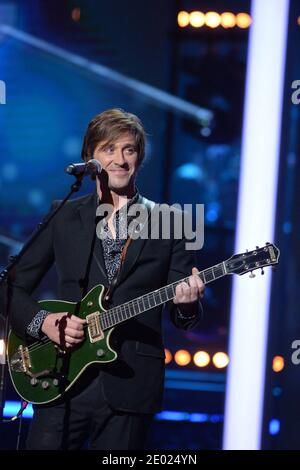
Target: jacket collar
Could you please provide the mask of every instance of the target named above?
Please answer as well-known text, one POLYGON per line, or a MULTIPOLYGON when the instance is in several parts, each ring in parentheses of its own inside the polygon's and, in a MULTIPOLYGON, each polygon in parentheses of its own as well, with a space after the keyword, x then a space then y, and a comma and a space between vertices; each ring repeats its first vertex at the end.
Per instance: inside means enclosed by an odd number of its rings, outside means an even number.
MULTIPOLYGON (((88 259, 90 247, 91 247, 96 228, 96 213, 98 202, 98 197, 96 192, 95 192, 85 197, 83 197, 77 209, 81 220, 85 241, 83 249, 86 250, 86 259, 88 259)), ((128 247, 126 257, 120 271, 114 284, 114 288, 121 283, 129 275, 137 261, 146 242, 146 238, 139 237, 139 238, 132 239, 128 247)), ((106 273, 105 265, 101 240, 96 235, 93 257, 96 264, 106 285, 108 285, 108 281, 106 273)), ((147 210, 145 213, 139 226, 139 233, 145 228, 151 211, 155 204, 139 194, 136 203, 146 206, 147 210)))

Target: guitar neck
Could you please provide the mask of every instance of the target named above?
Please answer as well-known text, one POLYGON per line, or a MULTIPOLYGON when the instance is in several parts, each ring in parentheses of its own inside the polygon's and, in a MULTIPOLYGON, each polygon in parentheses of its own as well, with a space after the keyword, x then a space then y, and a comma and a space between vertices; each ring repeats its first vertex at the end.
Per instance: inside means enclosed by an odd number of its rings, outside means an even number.
MULTIPOLYGON (((175 291, 176 287, 179 283, 188 281, 188 277, 186 277, 173 283, 144 295, 135 299, 113 308, 101 314, 100 320, 102 329, 105 330, 149 310, 155 307, 163 304, 175 297, 175 291)), ((200 277, 204 284, 207 284, 226 275, 227 274, 225 263, 223 262, 212 267, 199 272, 196 274, 200 277)))

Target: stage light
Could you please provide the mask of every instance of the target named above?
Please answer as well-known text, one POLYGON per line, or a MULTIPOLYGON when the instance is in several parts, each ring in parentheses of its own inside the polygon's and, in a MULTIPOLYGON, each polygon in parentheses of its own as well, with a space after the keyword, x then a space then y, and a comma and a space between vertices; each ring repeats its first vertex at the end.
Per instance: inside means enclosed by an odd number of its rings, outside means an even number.
POLYGON ((75 9, 74 7, 71 13, 71 16, 72 20, 76 22, 80 20, 81 16, 81 9, 77 7, 75 9))
POLYGON ((269 434, 271 435, 275 435, 279 433, 280 431, 280 421, 277 419, 272 419, 269 423, 269 434))
POLYGON ((219 26, 221 22, 221 18, 219 13, 212 11, 205 13, 205 23, 208 27, 213 28, 215 28, 219 26))
POLYGON ((184 164, 178 167, 175 171, 175 173, 176 177, 181 178, 185 180, 193 180, 197 182, 203 181, 202 180, 204 176, 203 171, 199 166, 194 163, 184 163, 184 164))
POLYGON ((191 356, 189 352, 185 350, 180 350, 176 352, 174 358, 177 365, 181 366, 185 366, 191 362, 191 356))
POLYGON ((188 12, 184 11, 180 11, 177 16, 177 20, 179 27, 185 27, 189 25, 190 20, 190 16, 188 12))
POLYGON ((189 18, 190 25, 196 28, 202 27, 205 23, 205 14, 199 11, 194 11, 190 13, 189 18))
POLYGON ((284 358, 281 356, 275 356, 273 359, 272 368, 274 372, 279 372, 283 370, 284 366, 284 358))
POLYGON ((245 13, 240 13, 236 15, 236 23, 239 28, 245 29, 249 27, 251 25, 252 21, 251 17, 249 14, 245 13))
MULTIPOLYGON (((6 401, 5 404, 3 412, 3 417, 6 418, 11 418, 15 416, 16 416, 20 409, 22 403, 18 401, 6 401)), ((29 405, 24 410, 22 414, 23 418, 32 418, 33 414, 33 409, 31 404, 27 404, 29 405)))
MULTIPOLYGON (((240 164, 239 190, 236 229, 235 252, 274 240, 276 212, 278 169, 281 141, 282 109, 284 90, 286 47, 289 11, 289 0, 278 0, 274 9, 274 0, 252 0, 251 15, 253 21, 250 31, 248 50, 243 119, 243 129, 240 164), (255 191, 248 191, 256 174, 255 191), (269 85, 272 76, 272 86, 269 85), (260 171, 256 172, 259 165, 260 171)), ((229 347, 230 364, 227 371, 225 413, 223 437, 223 449, 228 450, 260 450, 263 423, 266 357, 268 340, 268 330, 271 284, 271 272, 266 270, 265 275, 253 280, 238 275, 233 279, 230 326, 229 347)))
POLYGON ((212 360, 216 368, 223 368, 227 366, 229 362, 229 358, 227 354, 223 352, 218 352, 213 356, 212 360))
POLYGON ((236 18, 234 14, 230 12, 225 12, 221 14, 221 26, 224 28, 233 28, 235 25, 236 27, 236 18))
POLYGON ((172 360, 172 356, 171 352, 167 349, 165 349, 165 364, 169 364, 172 360))
POLYGON ((170 421, 189 421, 195 423, 217 423, 223 421, 223 415, 212 414, 204 413, 191 413, 184 411, 173 411, 165 410, 155 415, 155 420, 170 421))
POLYGON ((297 19, 297 23, 300 27, 300 16, 299 15, 297 19))
POLYGON ((194 355, 193 359, 194 363, 197 367, 204 367, 208 365, 210 361, 210 357, 208 353, 205 351, 199 351, 194 355))

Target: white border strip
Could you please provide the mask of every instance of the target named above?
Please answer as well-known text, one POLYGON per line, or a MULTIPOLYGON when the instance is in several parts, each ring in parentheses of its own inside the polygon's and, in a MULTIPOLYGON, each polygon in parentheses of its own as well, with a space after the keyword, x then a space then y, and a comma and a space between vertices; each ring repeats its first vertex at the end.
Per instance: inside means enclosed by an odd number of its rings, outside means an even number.
MULTIPOLYGON (((241 165, 235 252, 253 249, 255 245, 273 241, 275 218, 281 127, 282 104, 289 5, 289 0, 252 0, 252 22, 250 33, 248 54, 241 165)), ((257 277, 253 280, 235 277, 233 283, 229 351, 230 360, 227 378, 223 449, 259 449, 261 444, 265 370, 271 278, 270 268, 266 268, 266 275, 257 277)))

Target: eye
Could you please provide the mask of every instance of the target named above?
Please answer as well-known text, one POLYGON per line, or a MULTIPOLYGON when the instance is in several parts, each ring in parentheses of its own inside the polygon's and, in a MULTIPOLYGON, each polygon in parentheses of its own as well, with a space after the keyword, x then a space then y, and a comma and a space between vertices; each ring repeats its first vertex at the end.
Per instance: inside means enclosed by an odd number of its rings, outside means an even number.
POLYGON ((114 151, 114 146, 109 146, 103 149, 105 153, 110 154, 112 154, 114 151))
POLYGON ((136 151, 137 150, 133 147, 130 147, 126 148, 126 153, 130 155, 134 154, 136 151))

